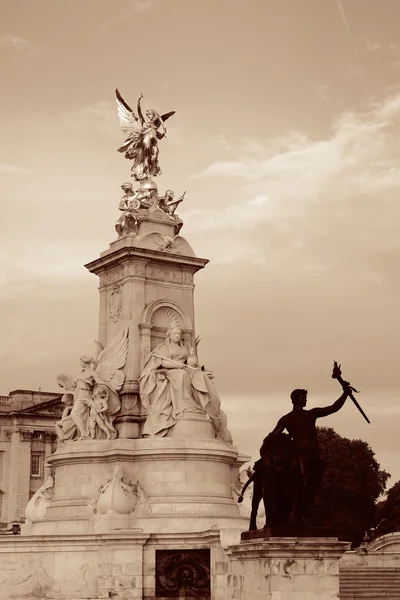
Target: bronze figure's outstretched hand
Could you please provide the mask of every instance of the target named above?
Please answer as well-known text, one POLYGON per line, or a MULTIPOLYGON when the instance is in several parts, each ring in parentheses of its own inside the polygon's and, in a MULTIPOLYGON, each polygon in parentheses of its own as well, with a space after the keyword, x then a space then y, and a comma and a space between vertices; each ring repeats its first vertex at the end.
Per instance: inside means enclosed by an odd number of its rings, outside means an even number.
POLYGON ((357 401, 352 393, 358 393, 360 392, 350 385, 349 382, 345 382, 342 377, 341 365, 334 361, 334 365, 332 374, 332 378, 337 379, 341 385, 345 393, 347 393, 355 405, 368 423, 370 423, 370 421, 357 401))

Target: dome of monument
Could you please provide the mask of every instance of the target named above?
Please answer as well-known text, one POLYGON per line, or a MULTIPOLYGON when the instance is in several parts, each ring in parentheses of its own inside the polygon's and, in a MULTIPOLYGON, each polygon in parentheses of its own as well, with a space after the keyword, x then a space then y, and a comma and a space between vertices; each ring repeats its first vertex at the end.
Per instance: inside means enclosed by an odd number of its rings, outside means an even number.
POLYGON ((150 191, 152 190, 157 191, 158 189, 157 184, 151 179, 146 179, 141 182, 140 187, 141 189, 145 189, 150 191))

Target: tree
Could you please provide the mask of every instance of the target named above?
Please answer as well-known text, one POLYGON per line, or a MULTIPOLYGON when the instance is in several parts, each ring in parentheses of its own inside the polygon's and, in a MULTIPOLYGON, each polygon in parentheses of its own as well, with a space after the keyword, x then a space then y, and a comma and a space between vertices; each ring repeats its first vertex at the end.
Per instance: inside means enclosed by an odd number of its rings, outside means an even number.
POLYGON ((330 527, 337 531, 340 539, 350 541, 354 544, 359 544, 365 532, 373 525, 376 511, 376 500, 384 492, 387 480, 390 476, 387 472, 381 469, 379 464, 374 457, 374 453, 368 444, 361 439, 353 440, 342 437, 331 428, 322 427, 317 429, 321 456, 325 463, 325 470, 321 489, 312 511, 312 524, 321 526, 330 527))
POLYGON ((374 535, 381 535, 397 531, 400 531, 400 481, 398 481, 386 492, 386 499, 378 504, 378 508, 375 519, 376 530, 374 535))

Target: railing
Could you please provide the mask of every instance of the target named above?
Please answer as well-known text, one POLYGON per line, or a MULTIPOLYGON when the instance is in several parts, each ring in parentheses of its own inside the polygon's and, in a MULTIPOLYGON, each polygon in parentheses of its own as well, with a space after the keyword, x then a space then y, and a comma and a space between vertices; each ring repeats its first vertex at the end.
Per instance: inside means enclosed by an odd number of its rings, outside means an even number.
POLYGON ((0 396, 0 404, 7 404, 9 400, 9 396, 0 396))

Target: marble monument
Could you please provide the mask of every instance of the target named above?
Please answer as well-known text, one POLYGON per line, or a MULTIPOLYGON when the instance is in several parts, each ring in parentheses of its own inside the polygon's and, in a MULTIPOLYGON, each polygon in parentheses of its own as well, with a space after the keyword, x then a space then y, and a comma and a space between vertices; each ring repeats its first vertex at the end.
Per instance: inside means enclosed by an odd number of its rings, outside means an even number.
POLYGON ((188 241, 181 234, 183 222, 176 212, 185 194, 176 199, 171 189, 160 196, 154 178, 160 175, 158 143, 166 137, 165 121, 175 113, 160 114, 150 108, 143 116, 140 97, 134 112, 117 89, 116 98, 121 127, 127 137, 119 150, 131 163, 132 183, 122 183, 123 194, 118 207, 121 213, 115 225, 115 238, 100 256, 85 267, 99 278, 99 321, 97 354, 81 356, 78 374, 59 374, 56 379, 63 391, 64 412, 56 425, 58 449, 46 459, 51 473, 28 504, 21 536, 0 540, 0 579, 3 600, 40 598, 69 600, 102 598, 150 600, 172 598, 206 600, 304 599, 302 592, 313 579, 308 599, 333 599, 337 586, 337 561, 345 546, 336 540, 240 541, 241 534, 249 525, 237 500, 241 466, 250 459, 240 454, 233 441, 217 389, 218 377, 202 366, 198 355, 199 339, 195 332, 194 275, 209 262, 196 256, 188 241))

